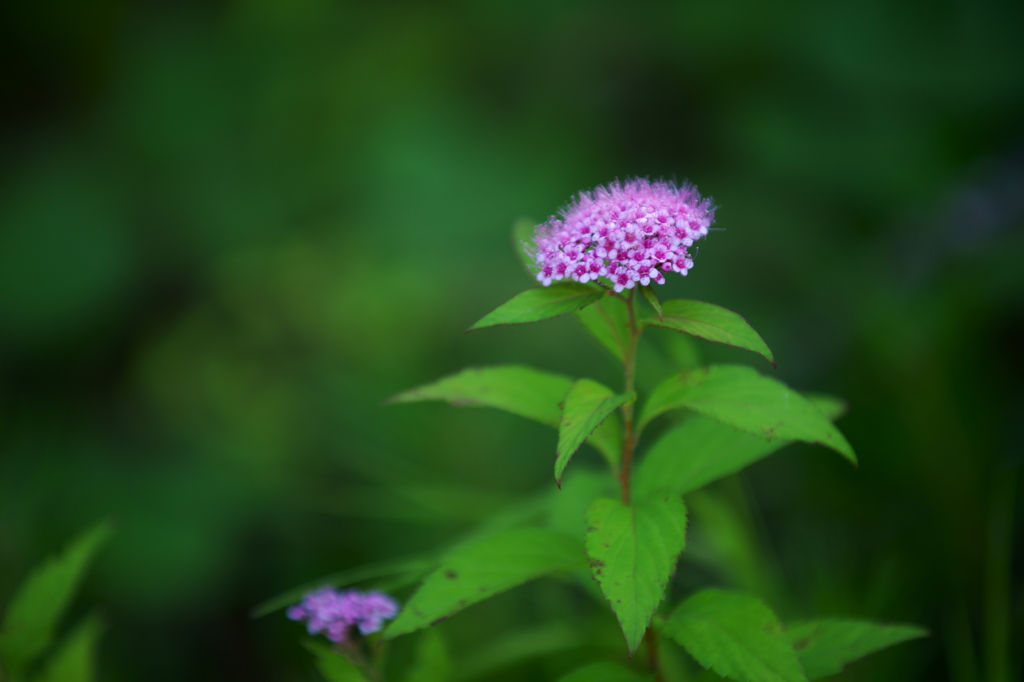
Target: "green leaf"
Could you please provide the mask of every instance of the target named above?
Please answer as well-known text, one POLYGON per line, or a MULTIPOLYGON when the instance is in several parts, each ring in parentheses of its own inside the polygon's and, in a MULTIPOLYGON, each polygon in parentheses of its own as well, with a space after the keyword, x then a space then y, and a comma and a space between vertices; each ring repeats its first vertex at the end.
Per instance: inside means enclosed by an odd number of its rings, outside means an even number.
POLYGON ((91 682, 95 679, 96 665, 96 653, 98 642, 104 628, 99 618, 95 616, 90 616, 85 619, 67 636, 58 649, 48 660, 41 674, 34 678, 35 682, 91 682))
MULTIPOLYGON (((565 397, 559 433, 555 466, 554 470, 556 482, 560 485, 562 475, 572 456, 587 438, 619 407, 634 400, 636 396, 635 392, 619 395, 614 394, 612 390, 597 382, 589 379, 579 379, 573 385, 565 397)), ((613 467, 617 467, 619 456, 610 461, 613 467)))
MULTIPOLYGON (((571 537, 583 538, 587 530, 586 516, 591 503, 601 497, 614 496, 618 490, 617 481, 605 470, 592 469, 586 466, 579 466, 567 472, 560 489, 550 491, 552 496, 547 511, 545 526, 571 537)), ((587 580, 593 582, 588 575, 587 580)))
POLYGON ((830 421, 834 421, 842 416, 848 411, 849 405, 845 400, 839 397, 823 394, 806 392, 802 395, 809 401, 830 421))
POLYGON ((661 304, 654 289, 651 285, 640 286, 641 295, 652 307, 658 316, 659 322, 660 324, 663 320, 663 309, 661 304))
POLYGON ((761 355, 775 366, 774 356, 759 334, 738 314, 716 305, 696 300, 676 299, 663 302, 661 318, 646 318, 642 322, 649 326, 660 327, 689 334, 710 341, 752 351, 761 355))
POLYGON ((786 637, 796 651, 809 680, 814 680, 840 673, 846 665, 865 656, 901 642, 927 636, 929 631, 918 626, 897 624, 888 625, 856 620, 840 619, 826 619, 795 626, 786 632, 786 637))
POLYGON ((418 636, 416 652, 413 663, 406 676, 406 682, 449 682, 451 678, 451 663, 445 643, 437 628, 429 628, 418 636))
POLYGON ((700 415, 693 415, 661 436, 642 458, 633 475, 633 492, 638 499, 646 499, 663 490, 683 495, 740 470, 788 445, 789 441, 771 441, 754 436, 700 415))
POLYGON ((622 428, 618 414, 613 412, 596 428, 586 441, 600 452, 613 470, 617 470, 619 465, 622 453, 622 428))
POLYGON ((513 223, 511 234, 513 249, 524 268, 525 271, 533 277, 536 271, 536 264, 532 254, 536 248, 534 235, 536 226, 532 220, 520 218, 513 223))
POLYGON ((436 559, 426 556, 419 555, 411 557, 405 557, 363 565, 330 574, 319 579, 288 590, 254 607, 250 612, 250 617, 255 618, 267 615, 299 601, 309 592, 326 585, 344 587, 368 580, 424 571, 436 565, 436 559))
POLYGON ((559 679, 558 682, 638 682, 645 679, 642 675, 620 665, 608 662, 598 662, 580 668, 559 679))
POLYGON ((783 634, 781 625, 773 612, 761 601, 748 595, 711 589, 695 594, 679 605, 662 627, 662 631, 681 645, 702 665, 725 677, 742 682, 803 682, 806 678, 796 654, 783 634))
POLYGON ((61 616, 67 607, 92 558, 111 533, 110 523, 103 522, 84 532, 62 553, 36 568, 19 588, 9 605, 0 634, 0 659, 11 674, 17 676, 49 646, 61 616))
POLYGON ((470 327, 468 331, 494 326, 526 323, 544 320, 573 312, 589 305, 602 297, 604 292, 590 286, 572 281, 564 281, 545 287, 539 287, 522 292, 490 313, 470 327))
POLYGON ((341 654, 322 642, 315 640, 310 640, 302 643, 305 648, 314 654, 316 667, 323 677, 329 682, 368 682, 367 678, 358 667, 341 654))
POLYGON ((856 454, 840 431, 828 421, 821 411, 801 395, 781 382, 761 375, 749 367, 734 365, 719 365, 673 375, 657 386, 651 394, 642 412, 641 428, 657 416, 671 409, 687 408, 734 427, 768 439, 798 440, 822 444, 838 452, 856 464, 856 454))
POLYGON ((580 628, 561 622, 553 622, 548 624, 504 634, 494 641, 483 645, 465 657, 457 669, 455 677, 456 682, 474 679, 492 679, 496 672, 521 662, 579 647, 588 643, 580 628))
POLYGON ((636 650, 664 594, 668 580, 674 571, 677 560, 685 545, 686 509, 681 499, 674 495, 665 495, 629 506, 613 499, 597 499, 586 514, 589 528, 586 538, 586 547, 593 573, 616 615, 625 635, 630 654, 636 650))
POLYGON ((445 377, 435 382, 404 391, 388 399, 386 403, 406 403, 437 400, 461 406, 493 407, 552 426, 557 427, 561 420, 560 404, 573 383, 571 379, 563 375, 546 372, 528 367, 515 365, 465 369, 456 374, 445 377))
POLYGON ((629 316, 627 306, 620 298, 606 294, 602 300, 575 313, 576 317, 601 345, 611 352, 620 363, 624 361, 630 334, 629 329, 629 316))
POLYGON ((544 575, 586 565, 582 549, 576 541, 559 533, 539 528, 515 528, 487 538, 475 544, 460 546, 442 559, 440 566, 429 575, 384 634, 389 639, 427 626, 452 615, 465 607, 544 575))

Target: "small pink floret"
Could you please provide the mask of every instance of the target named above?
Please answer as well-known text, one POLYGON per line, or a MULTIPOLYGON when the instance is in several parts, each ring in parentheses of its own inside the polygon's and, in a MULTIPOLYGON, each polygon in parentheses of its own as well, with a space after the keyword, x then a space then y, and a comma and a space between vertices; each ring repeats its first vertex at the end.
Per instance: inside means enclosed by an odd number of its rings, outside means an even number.
POLYGON ((380 630, 385 620, 394 618, 398 612, 398 604, 389 596, 380 592, 371 592, 365 593, 355 590, 340 592, 332 588, 326 587, 307 594, 300 603, 290 606, 286 612, 287 617, 293 620, 306 620, 307 631, 311 634, 322 633, 333 642, 342 642, 346 640, 352 626, 356 626, 363 635, 371 634, 380 630))
POLYGON ((676 271, 685 276, 694 263, 687 248, 706 234, 713 223, 715 208, 710 199, 702 199, 693 185, 636 178, 622 183, 617 181, 589 192, 581 192, 563 212, 561 218, 554 217, 537 227, 535 262, 538 267, 537 280, 547 287, 554 281, 570 278, 584 283, 606 277, 617 293, 636 284, 664 283, 662 272, 676 271), (618 264, 637 263, 636 269, 621 269, 618 264))

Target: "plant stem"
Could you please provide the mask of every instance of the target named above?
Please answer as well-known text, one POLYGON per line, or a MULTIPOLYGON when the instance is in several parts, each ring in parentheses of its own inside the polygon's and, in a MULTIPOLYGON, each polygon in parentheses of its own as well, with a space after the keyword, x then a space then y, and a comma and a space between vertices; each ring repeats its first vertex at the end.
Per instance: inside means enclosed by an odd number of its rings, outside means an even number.
POLYGON ((654 627, 648 627, 645 636, 645 641, 647 646, 648 660, 649 668, 654 672, 655 676, 654 682, 664 682, 664 678, 659 667, 657 640, 657 635, 654 627))
MULTIPOLYGON (((632 457, 636 439, 633 430, 634 409, 632 402, 622 406, 623 420, 623 452, 619 478, 623 504, 630 505, 630 478, 632 457)), ((629 393, 634 391, 636 355, 637 344, 640 333, 636 320, 634 301, 635 289, 631 289, 629 295, 624 299, 629 313, 629 337, 626 345, 624 361, 624 392, 629 393)))

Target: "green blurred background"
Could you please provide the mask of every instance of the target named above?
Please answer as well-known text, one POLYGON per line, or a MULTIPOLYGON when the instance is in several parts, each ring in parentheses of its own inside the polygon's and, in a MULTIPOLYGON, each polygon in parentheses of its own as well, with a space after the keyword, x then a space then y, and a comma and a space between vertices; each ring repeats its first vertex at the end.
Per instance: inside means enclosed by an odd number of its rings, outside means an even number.
MULTIPOLYGON (((100 603, 109 628, 101 653, 102 680, 317 680, 295 625, 279 614, 250 620, 249 607, 283 590, 339 569, 422 551, 452 540, 517 497, 550 491, 554 433, 504 414, 436 405, 381 407, 387 395, 468 365, 517 362, 616 382, 614 362, 570 319, 463 335, 462 329, 529 284, 510 249, 509 228, 518 216, 543 220, 582 188, 633 175, 689 179, 721 206, 689 278, 670 278, 662 297, 699 297, 741 312, 779 357, 777 376, 798 388, 842 394, 852 406, 840 424, 862 459, 856 471, 825 449, 795 446, 716 488, 751 536, 728 570, 684 560, 675 597, 696 584, 730 585, 761 592, 785 619, 838 615, 921 622, 934 634, 858 664, 837 680, 1019 680, 1024 639, 1024 526, 1015 496, 1024 450, 1024 9, 1020 2, 517 2, 353 3, 325 0, 190 2, 7 2, 0 11, 0 145, 0 606, 32 566, 100 517, 114 517, 119 530, 88 579, 78 610, 100 603)), ((488 673, 486 679, 545 680, 588 658, 599 639, 622 654, 611 617, 557 584, 542 583, 469 610, 441 625, 457 661, 533 624, 580 621, 597 633, 584 639, 556 627, 534 635, 552 653, 488 673)), ((702 345, 705 361, 757 362, 737 351, 702 345)), ((653 332, 647 373, 672 353, 671 342, 653 332)))

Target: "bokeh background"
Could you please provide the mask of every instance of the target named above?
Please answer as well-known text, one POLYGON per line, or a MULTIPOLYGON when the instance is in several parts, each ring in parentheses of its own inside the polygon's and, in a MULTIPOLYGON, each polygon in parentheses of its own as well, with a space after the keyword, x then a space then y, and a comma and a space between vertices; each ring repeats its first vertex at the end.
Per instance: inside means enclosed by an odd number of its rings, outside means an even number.
MULTIPOLYGON (((429 550, 452 540, 520 496, 549 494, 554 433, 504 414, 436 405, 381 407, 386 396, 468 365, 519 362, 615 382, 615 364, 571 319, 463 335, 468 325, 530 283, 510 249, 509 227, 516 218, 546 219, 580 189, 632 175, 689 179, 719 204, 717 230, 704 242, 689 278, 671 278, 662 296, 701 298, 738 310, 760 331, 779 359, 778 377, 798 388, 842 394, 852 407, 839 424, 859 452, 858 470, 822 448, 794 446, 714 489, 739 522, 727 567, 683 559, 674 594, 705 583, 758 591, 785 619, 840 615, 922 623, 933 635, 857 664, 837 680, 1019 680, 1024 642, 1024 528, 1018 492, 1024 441, 1024 9, 1020 2, 749 2, 345 2, 338 0, 154 2, 6 2, 0 10, 0 605, 32 566, 95 520, 114 517, 118 532, 92 571, 75 609, 99 606, 109 627, 100 653, 102 680, 316 680, 299 628, 277 614, 253 620, 249 608, 281 591, 340 569, 429 550)), ((469 610, 441 625, 463 679, 537 680, 561 675, 599 646, 622 653, 611 616, 549 580, 469 610), (557 623, 582 624, 585 639, 557 623)), ((738 351, 702 345, 704 360, 757 363, 738 351)), ((674 355, 671 342, 653 332, 648 367, 674 355)), ((394 649, 399 670, 409 643, 394 649)))

